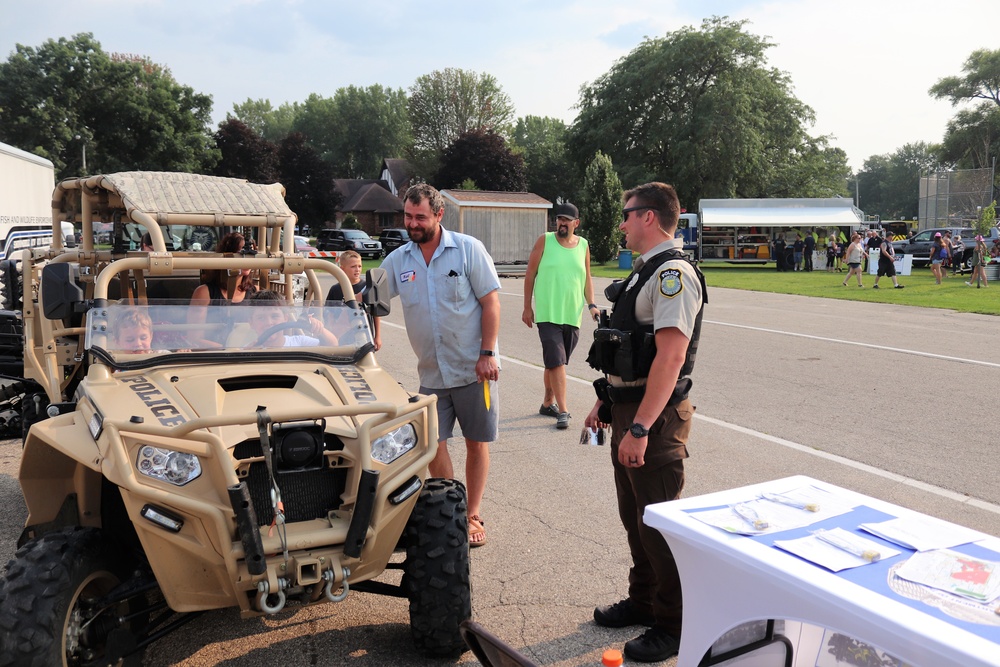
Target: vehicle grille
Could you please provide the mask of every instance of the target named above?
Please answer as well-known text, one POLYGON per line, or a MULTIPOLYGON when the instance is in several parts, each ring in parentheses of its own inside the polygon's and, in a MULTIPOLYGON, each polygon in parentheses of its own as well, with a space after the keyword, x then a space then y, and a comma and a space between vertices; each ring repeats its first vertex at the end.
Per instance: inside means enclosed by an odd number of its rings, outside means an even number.
MULTIPOLYGON (((348 472, 346 468, 324 468, 314 470, 279 472, 275 475, 284 507, 286 522, 290 523, 323 518, 331 511, 340 507, 348 472)), ((261 460, 251 463, 248 474, 245 479, 259 525, 269 525, 274 517, 270 492, 270 483, 265 462, 261 460)), ((233 448, 234 457, 241 460, 262 457, 259 439, 243 441, 233 448)), ((335 437, 327 434, 326 451, 343 450, 343 445, 335 437)))
MULTIPOLYGON (((347 469, 325 469, 285 473, 276 475, 285 511, 285 519, 288 523, 325 518, 329 511, 337 509, 340 505, 345 483, 347 469)), ((246 481, 259 525, 269 525, 274 519, 270 495, 270 485, 265 464, 261 461, 251 464, 246 481)))

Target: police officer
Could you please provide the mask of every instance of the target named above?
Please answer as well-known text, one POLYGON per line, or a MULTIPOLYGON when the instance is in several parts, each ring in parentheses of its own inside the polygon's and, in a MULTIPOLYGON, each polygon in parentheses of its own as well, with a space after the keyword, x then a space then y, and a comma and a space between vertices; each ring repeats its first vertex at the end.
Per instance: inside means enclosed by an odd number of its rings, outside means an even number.
POLYGON ((702 274, 681 255, 682 239, 674 238, 679 216, 679 202, 673 186, 653 182, 625 192, 624 219, 620 226, 626 237, 626 247, 642 253, 628 279, 613 284, 605 295, 615 303, 611 316, 597 331, 588 361, 607 376, 594 383, 600 397, 586 419, 587 427, 606 427, 610 422, 613 466, 620 517, 626 530, 632 561, 627 599, 594 610, 595 623, 604 627, 650 626, 649 630, 625 644, 624 654, 632 660, 650 662, 665 660, 677 653, 681 627, 682 604, 680 582, 672 553, 660 532, 642 524, 645 505, 678 499, 684 483, 684 461, 694 408, 687 397, 706 293, 702 274))

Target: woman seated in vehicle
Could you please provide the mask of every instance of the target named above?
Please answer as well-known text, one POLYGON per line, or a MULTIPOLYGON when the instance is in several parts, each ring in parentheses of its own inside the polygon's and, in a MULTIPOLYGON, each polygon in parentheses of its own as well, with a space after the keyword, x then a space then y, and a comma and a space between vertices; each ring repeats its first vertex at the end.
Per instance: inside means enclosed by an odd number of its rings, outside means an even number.
MULTIPOLYGON (((196 332, 194 343, 196 347, 221 347, 227 335, 230 323, 225 322, 225 309, 211 307, 240 303, 258 291, 250 269, 243 269, 234 282, 233 293, 229 295, 228 271, 220 269, 202 271, 202 284, 195 289, 190 300, 190 306, 199 306, 191 309, 189 320, 192 324, 204 324, 213 325, 196 332)), ((246 241, 241 233, 232 232, 223 237, 217 247, 217 252, 225 254, 238 254, 243 252, 246 241)))

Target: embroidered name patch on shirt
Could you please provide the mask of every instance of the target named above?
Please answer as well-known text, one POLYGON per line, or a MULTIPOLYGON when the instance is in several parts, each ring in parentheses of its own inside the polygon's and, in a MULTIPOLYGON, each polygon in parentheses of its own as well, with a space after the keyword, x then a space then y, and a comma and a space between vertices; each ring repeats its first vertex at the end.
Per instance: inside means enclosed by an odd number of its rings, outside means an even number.
POLYGON ((399 275, 400 282, 404 283, 409 282, 414 282, 416 279, 416 272, 412 270, 404 272, 399 275))
POLYGON ((678 294, 683 290, 682 273, 677 269, 665 269, 659 273, 660 287, 660 292, 664 297, 672 298, 678 294))

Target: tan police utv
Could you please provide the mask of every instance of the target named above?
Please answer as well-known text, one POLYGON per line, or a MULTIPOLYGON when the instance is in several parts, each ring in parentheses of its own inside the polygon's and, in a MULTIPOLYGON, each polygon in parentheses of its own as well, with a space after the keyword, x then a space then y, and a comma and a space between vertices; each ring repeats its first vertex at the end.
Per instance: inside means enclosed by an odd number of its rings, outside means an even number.
POLYGON ((389 314, 384 271, 370 270, 362 302, 323 303, 317 272, 332 274, 348 296, 354 293, 345 274, 329 260, 306 258, 293 252, 294 216, 284 200, 284 187, 190 174, 130 172, 64 180, 54 189, 53 229, 70 220, 82 233, 78 248, 64 248, 58 233, 51 248, 25 250, 8 274, 7 308, 23 315, 23 396, 19 402, 25 438, 19 477, 29 517, 0 583, 0 665, 138 665, 146 648, 202 611, 233 607, 244 617, 275 614, 296 605, 339 602, 357 591, 408 598, 412 636, 417 648, 431 656, 457 656, 464 648, 459 625, 471 615, 465 487, 453 480, 427 479, 427 467, 435 454, 437 430, 434 398, 408 393, 377 364, 369 318, 389 314), (230 295, 247 271, 259 288, 282 294, 267 310, 272 323, 261 329, 255 302, 188 305, 204 270, 222 271, 230 295), (221 254, 213 250, 229 231, 240 231, 248 240, 240 254, 221 254), (112 223, 111 248, 95 246, 95 225, 112 223), (137 346, 122 332, 151 331, 151 345, 137 346), (402 569, 401 584, 375 580, 387 569, 402 569), (307 282, 306 299, 293 299, 296 283, 307 282), (149 233, 153 251, 140 251, 142 234, 149 233))

